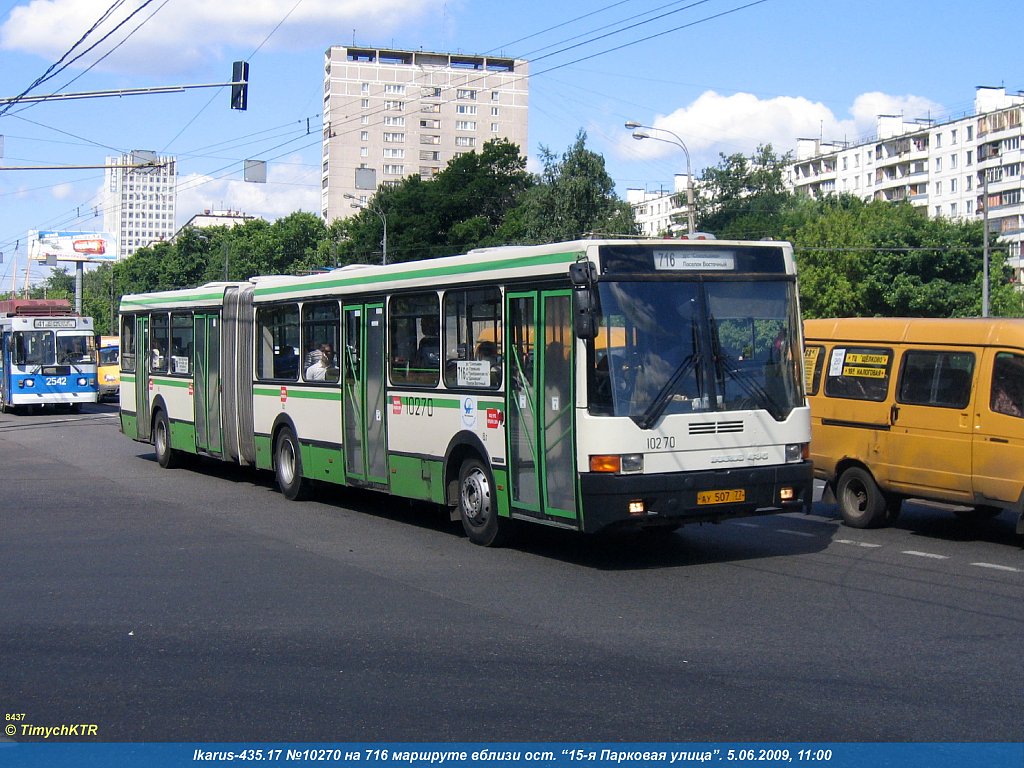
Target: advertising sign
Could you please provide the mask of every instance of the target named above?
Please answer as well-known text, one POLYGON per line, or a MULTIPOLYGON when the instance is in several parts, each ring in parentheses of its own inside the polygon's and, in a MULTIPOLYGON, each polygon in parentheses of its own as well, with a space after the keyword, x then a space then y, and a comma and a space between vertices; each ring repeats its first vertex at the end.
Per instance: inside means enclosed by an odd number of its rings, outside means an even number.
POLYGON ((117 257, 116 243, 112 234, 103 232, 43 231, 30 231, 28 258, 37 261, 54 261, 113 262, 117 257))

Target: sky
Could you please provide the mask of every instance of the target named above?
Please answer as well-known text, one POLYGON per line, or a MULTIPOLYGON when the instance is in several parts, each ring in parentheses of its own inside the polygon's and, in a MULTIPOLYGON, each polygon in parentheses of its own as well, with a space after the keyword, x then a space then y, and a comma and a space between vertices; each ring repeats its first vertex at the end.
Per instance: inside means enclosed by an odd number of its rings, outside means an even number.
POLYGON ((856 141, 869 139, 881 114, 945 121, 972 113, 976 86, 1005 87, 1009 94, 1024 90, 1017 36, 1024 22, 1024 3, 1014 0, 802 0, 563 0, 559 2, 470 0, 0 0, 0 99, 16 98, 45 76, 29 95, 227 83, 235 59, 250 62, 248 110, 231 110, 228 87, 193 88, 177 93, 0 105, 0 290, 45 278, 47 268, 35 263, 26 271, 29 230, 102 231, 103 169, 38 169, 42 166, 102 166, 106 157, 141 149, 178 157, 177 226, 204 209, 233 209, 272 221, 298 210, 319 213, 324 52, 333 44, 512 56, 530 61, 528 165, 537 172, 542 146, 560 156, 584 130, 588 148, 602 154, 621 197, 628 188, 672 189, 673 176, 686 170, 685 154, 673 141, 633 140, 623 124, 629 120, 672 132, 686 145, 694 174, 734 153, 750 154, 767 143, 780 153, 795 149, 797 138, 856 141), (244 159, 267 160, 267 184, 245 183, 242 178, 244 159))

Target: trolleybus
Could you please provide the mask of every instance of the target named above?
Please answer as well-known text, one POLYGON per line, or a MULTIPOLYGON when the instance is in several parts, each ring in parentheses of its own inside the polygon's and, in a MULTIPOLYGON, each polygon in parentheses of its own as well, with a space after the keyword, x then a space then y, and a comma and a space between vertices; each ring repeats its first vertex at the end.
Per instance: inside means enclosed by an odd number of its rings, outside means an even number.
POLYGON ((59 406, 78 411, 82 403, 95 403, 97 399, 97 360, 92 318, 75 315, 67 300, 13 299, 0 302, 0 412, 23 407, 59 406))
POLYGON ((502 541, 513 518, 588 532, 627 526, 672 529, 684 524, 810 507, 813 471, 808 460, 810 418, 803 391, 801 331, 794 263, 789 243, 700 240, 584 240, 547 245, 481 249, 464 255, 381 266, 353 265, 304 277, 269 276, 167 292, 127 295, 121 301, 121 429, 128 436, 154 445, 159 464, 169 467, 185 454, 198 454, 273 471, 281 491, 289 500, 304 496, 312 480, 366 488, 448 506, 473 542, 487 546, 502 541))

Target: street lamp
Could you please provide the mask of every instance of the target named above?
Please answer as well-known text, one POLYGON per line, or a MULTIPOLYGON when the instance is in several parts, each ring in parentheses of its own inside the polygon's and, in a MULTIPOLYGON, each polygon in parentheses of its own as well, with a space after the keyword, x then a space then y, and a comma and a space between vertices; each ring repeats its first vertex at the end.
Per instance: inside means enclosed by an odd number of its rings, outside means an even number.
POLYGON ((385 214, 377 208, 361 202, 353 195, 345 193, 342 197, 354 201, 349 207, 360 210, 365 209, 374 213, 380 218, 383 228, 382 251, 382 264, 387 266, 387 220, 385 214))
POLYGON ((642 125, 635 121, 627 121, 624 126, 633 132, 632 137, 636 140, 650 139, 676 145, 683 150, 686 159, 687 179, 687 210, 688 234, 692 235, 695 231, 694 198, 693 179, 689 152, 685 144, 679 136, 670 130, 642 125), (664 138, 652 135, 642 130, 636 130, 641 128, 655 131, 659 131, 669 134, 673 139, 664 138))

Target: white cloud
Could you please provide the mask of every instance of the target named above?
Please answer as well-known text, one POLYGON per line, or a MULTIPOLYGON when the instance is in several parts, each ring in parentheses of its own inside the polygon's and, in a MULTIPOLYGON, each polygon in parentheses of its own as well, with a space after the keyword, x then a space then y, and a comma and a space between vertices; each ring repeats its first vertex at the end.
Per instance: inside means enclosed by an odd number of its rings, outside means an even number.
POLYGON ((207 210, 232 210, 272 221, 298 211, 320 214, 320 184, 316 170, 300 164, 301 158, 296 156, 268 164, 268 183, 253 183, 232 179, 218 179, 198 174, 189 174, 178 178, 176 202, 177 227, 181 226, 193 216, 207 210))
MULTIPOLYGON (((764 100, 746 92, 727 96, 708 90, 689 105, 650 119, 651 126, 678 134, 690 152, 695 173, 702 167, 716 163, 720 152, 728 155, 738 152, 749 155, 758 145, 771 144, 780 154, 794 148, 798 138, 822 138, 826 140, 856 140, 875 133, 877 116, 884 114, 902 115, 909 119, 942 113, 941 106, 924 98, 910 95, 896 96, 876 92, 859 95, 849 109, 849 118, 840 118, 825 104, 800 97, 777 97, 764 100)), ((650 159, 665 157, 678 150, 663 141, 631 141, 628 136, 619 140, 620 154, 650 159)), ((652 135, 672 140, 670 135, 653 131, 652 135)))
MULTIPOLYGON (((97 66, 100 71, 131 73, 142 71, 185 72, 201 62, 223 58, 225 49, 252 51, 265 43, 268 49, 322 47, 337 44, 355 31, 357 39, 384 34, 441 9, 445 0, 304 0, 296 5, 268 0, 178 0, 163 7, 156 1, 125 23, 109 40, 81 60, 88 65, 131 33, 130 37, 116 52, 97 66), (131 32, 152 14, 152 19, 131 32)), ((56 62, 97 20, 108 6, 108 0, 32 0, 28 4, 15 7, 0 28, 0 49, 37 55, 56 62)), ((83 48, 102 38, 139 6, 133 3, 133 8, 120 10, 87 38, 83 48)))
POLYGON ((57 200, 61 200, 69 198, 74 193, 75 189, 74 185, 69 183, 63 183, 53 186, 51 192, 52 196, 57 200))

